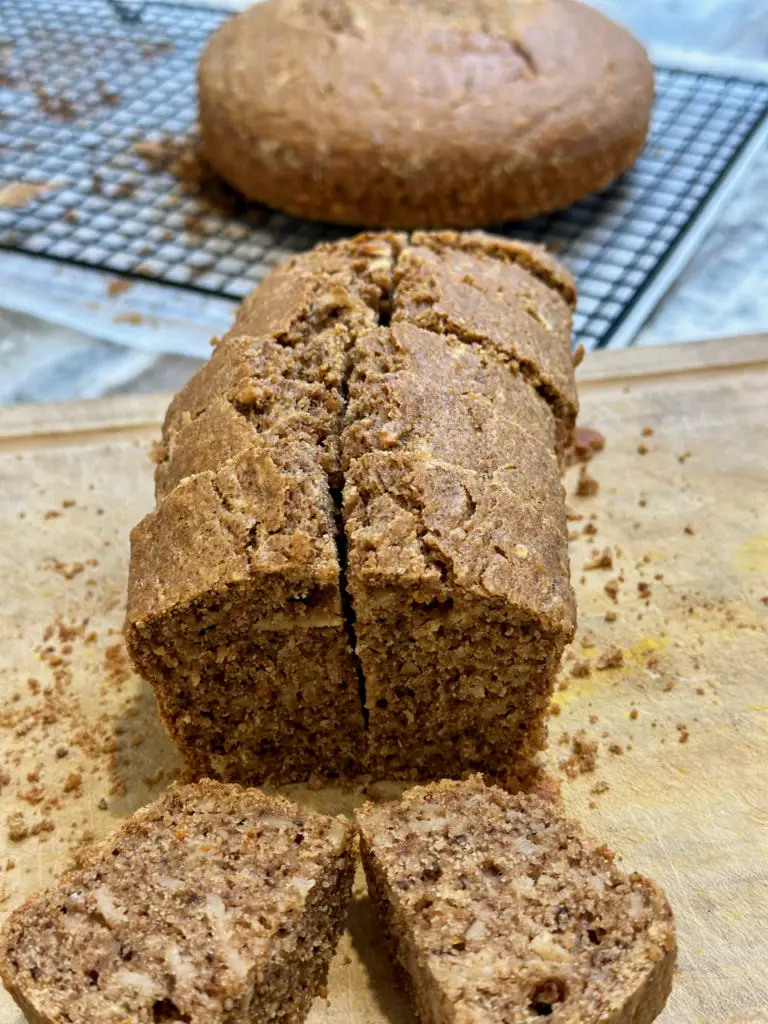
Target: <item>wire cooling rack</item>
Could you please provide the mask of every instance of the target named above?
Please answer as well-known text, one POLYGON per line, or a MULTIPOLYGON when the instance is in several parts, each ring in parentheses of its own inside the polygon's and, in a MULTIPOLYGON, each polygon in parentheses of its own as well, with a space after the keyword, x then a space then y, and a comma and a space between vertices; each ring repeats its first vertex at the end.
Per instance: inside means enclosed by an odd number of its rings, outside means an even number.
MULTIPOLYGON (((170 171, 153 169, 137 152, 147 140, 185 137, 195 129, 195 70, 204 42, 226 16, 222 11, 131 0, 5 0, 0 7, 0 186, 12 184, 0 197, 0 247, 236 299, 246 295, 277 262, 320 241, 345 235, 344 229, 297 219, 237 200, 223 188, 212 202, 203 184, 180 183, 170 171), (20 192, 18 182, 42 187, 20 192)), ((547 243, 574 272, 580 288, 574 338, 589 349, 608 345, 642 308, 728 176, 768 118, 768 83, 660 66, 656 73, 657 96, 650 138, 636 166, 610 189, 561 213, 503 226, 501 233, 547 243)))

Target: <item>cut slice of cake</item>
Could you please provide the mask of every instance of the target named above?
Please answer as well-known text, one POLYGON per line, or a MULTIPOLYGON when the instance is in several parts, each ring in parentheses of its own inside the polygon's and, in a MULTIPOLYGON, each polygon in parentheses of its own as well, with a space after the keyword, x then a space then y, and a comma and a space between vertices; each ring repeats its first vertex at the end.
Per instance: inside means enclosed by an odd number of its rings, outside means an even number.
POLYGON ((661 888, 638 873, 628 875, 619 869, 610 850, 587 839, 578 825, 564 817, 557 804, 538 795, 507 793, 475 777, 465 782, 442 782, 409 790, 401 802, 365 806, 356 813, 369 888, 395 964, 399 968, 423 1024, 534 1024, 545 1016, 560 1024, 647 1024, 661 1012, 669 993, 677 955, 673 914, 661 888))
POLYGON ((174 787, 95 847, 52 890, 30 899, 9 918, 0 937, 0 966, 3 982, 30 1021, 114 1024, 152 1024, 174 1021, 198 1024, 301 1022, 323 984, 342 926, 354 874, 355 845, 352 826, 343 819, 309 812, 282 798, 270 798, 259 792, 205 780, 196 785, 174 787))

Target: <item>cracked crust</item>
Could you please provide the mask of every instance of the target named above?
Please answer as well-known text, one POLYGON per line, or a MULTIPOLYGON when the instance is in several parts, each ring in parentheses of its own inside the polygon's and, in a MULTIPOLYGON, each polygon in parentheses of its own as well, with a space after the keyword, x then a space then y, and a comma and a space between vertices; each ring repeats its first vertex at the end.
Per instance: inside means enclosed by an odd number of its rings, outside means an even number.
POLYGON ((400 802, 365 806, 356 813, 368 886, 395 965, 423 1024, 466 1024, 483 1021, 535 1024, 544 1016, 565 1024, 648 1024, 661 1012, 669 995, 676 958, 675 926, 672 912, 661 887, 641 875, 623 873, 610 850, 589 840, 555 803, 533 794, 512 795, 484 784, 479 776, 460 783, 443 782, 409 790, 400 802))
POLYGON ((441 334, 451 334, 468 344, 477 345, 526 378, 550 404, 558 422, 561 442, 566 445, 576 420, 578 405, 571 350, 572 311, 576 301, 572 278, 540 247, 511 243, 477 233, 462 235, 450 231, 430 234, 417 232, 397 263, 392 317, 441 334))
POLYGON ((192 772, 241 781, 296 781, 311 774, 350 776, 363 770, 430 776, 495 763, 513 782, 519 767, 544 742, 544 712, 560 651, 573 630, 564 507, 557 462, 569 439, 567 395, 575 395, 568 344, 571 278, 543 250, 486 236, 445 233, 405 236, 365 234, 297 256, 278 269, 246 300, 232 330, 168 409, 156 471, 157 509, 133 531, 126 637, 135 665, 154 685, 161 716, 192 772), (524 304, 550 320, 536 333, 510 332, 506 322, 524 304), (473 306, 460 288, 469 260, 480 301, 473 306), (366 739, 359 675, 364 676, 371 727, 366 739), (452 322, 432 324, 447 309, 452 322))
POLYGON ((438 0, 415 4, 401 0, 268 0, 223 25, 208 44, 199 69, 200 118, 205 156, 222 177, 246 196, 298 216, 349 224, 409 227, 470 227, 525 218, 539 212, 564 208, 588 194, 600 191, 635 162, 647 135, 653 96, 653 71, 644 49, 628 32, 588 6, 568 0, 464 0, 451 4, 438 0))
POLYGON ((148 1024, 159 1021, 193 1021, 197 1024, 226 1024, 233 1021, 299 1024, 322 987, 341 930, 354 874, 355 842, 351 825, 344 820, 306 811, 284 799, 205 780, 196 785, 174 787, 84 854, 76 868, 62 876, 56 887, 27 901, 5 923, 0 940, 0 969, 4 983, 29 1020, 41 1024, 67 1021, 148 1024))

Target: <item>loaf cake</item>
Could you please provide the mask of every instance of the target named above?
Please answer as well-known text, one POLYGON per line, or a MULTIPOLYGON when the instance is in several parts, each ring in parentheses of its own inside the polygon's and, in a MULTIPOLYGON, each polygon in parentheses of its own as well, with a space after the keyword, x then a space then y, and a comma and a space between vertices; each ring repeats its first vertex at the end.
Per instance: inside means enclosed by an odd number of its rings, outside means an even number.
POLYGON ((354 873, 355 848, 353 828, 343 819, 307 812, 284 799, 205 780, 196 785, 174 787, 85 854, 79 866, 63 876, 54 889, 30 899, 7 920, 0 937, 0 968, 3 982, 29 1020, 38 1024, 68 1021, 107 1024, 151 1024, 159 1021, 222 1024, 233 1021, 288 1024, 304 1020, 312 1001, 325 984, 328 966, 340 933, 354 873))
POLYGON ((588 6, 571 0, 345 0, 267 0, 224 24, 208 43, 199 68, 199 108, 204 155, 213 168, 246 197, 298 216, 340 223, 408 228, 469 227, 514 220, 565 207, 603 188, 634 163, 646 139, 653 98, 653 72, 644 48, 626 31, 588 6))
POLYGON ((394 962, 423 1024, 453 1024, 475 1022, 529 1024, 545 1016, 564 1024, 647 1024, 661 1012, 669 994, 676 957, 675 927, 671 909, 660 887, 641 875, 621 872, 610 850, 587 839, 553 802, 536 795, 511 795, 474 777, 464 782, 444 782, 411 789, 400 802, 365 806, 356 813, 369 891, 394 962))
POLYGON ((126 636, 135 665, 155 687, 161 716, 193 773, 238 781, 294 782, 313 775, 347 778, 366 771, 381 777, 431 778, 484 769, 513 784, 545 739, 545 712, 562 649, 573 634, 575 610, 569 582, 565 505, 557 467, 572 433, 577 407, 569 338, 575 291, 569 275, 541 249, 480 234, 361 235, 293 258, 256 289, 209 361, 169 407, 156 467, 157 508, 133 531, 126 636))

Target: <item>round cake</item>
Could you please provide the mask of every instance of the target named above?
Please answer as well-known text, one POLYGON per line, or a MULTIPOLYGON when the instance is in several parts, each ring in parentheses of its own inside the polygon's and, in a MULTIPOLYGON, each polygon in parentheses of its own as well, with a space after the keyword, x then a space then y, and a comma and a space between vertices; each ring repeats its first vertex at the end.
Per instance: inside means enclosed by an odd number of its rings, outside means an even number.
POLYGON ((604 188, 635 161, 647 136, 653 96, 653 72, 644 48, 624 29, 576 0, 267 0, 224 24, 209 42, 199 69, 200 122, 205 156, 216 172, 247 197, 297 216, 346 224, 405 227, 473 226, 514 220, 561 208, 604 188))

